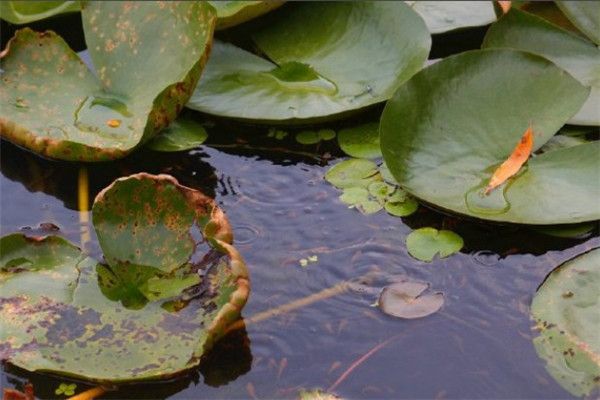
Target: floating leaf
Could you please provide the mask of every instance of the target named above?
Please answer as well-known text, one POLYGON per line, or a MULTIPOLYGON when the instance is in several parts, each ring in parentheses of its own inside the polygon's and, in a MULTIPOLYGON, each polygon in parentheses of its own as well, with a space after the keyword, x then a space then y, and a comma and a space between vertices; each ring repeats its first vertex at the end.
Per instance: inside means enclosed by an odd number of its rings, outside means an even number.
POLYGON ((414 213, 418 208, 418 202, 412 198, 407 199, 400 202, 396 202, 390 201, 386 202, 384 207, 387 212, 392 215, 399 217, 405 217, 410 215, 414 213))
POLYGON ((149 148, 156 151, 167 152, 186 151, 197 147, 203 143, 208 138, 208 134, 202 124, 190 117, 180 117, 159 133, 159 134, 151 139, 147 146, 149 148))
POLYGON ((582 105, 589 93, 579 82, 549 61, 537 55, 509 49, 468 51, 445 59, 421 71, 400 88, 384 109, 380 125, 381 145, 385 162, 402 188, 415 197, 447 210, 484 219, 529 224, 554 224, 582 222, 600 219, 600 178, 600 141, 545 153, 529 160, 526 168, 503 187, 485 196, 482 191, 495 168, 507 158, 529 124, 535 127, 534 151, 544 145, 582 105))
POLYGON ((407 236, 406 241, 407 250, 410 255, 419 260, 429 262, 438 254, 441 259, 460 251, 464 244, 463 240, 460 236, 453 232, 448 230, 439 230, 429 227, 425 227, 413 231, 407 236))
POLYGON ((80 6, 79 1, 42 1, 22 0, 18 1, 12 0, 3 0, 0 4, 0 18, 14 24, 24 24, 51 17, 59 14, 80 11, 80 6))
POLYGON ((297 142, 301 144, 308 145, 315 144, 324 141, 332 140, 336 135, 334 130, 328 129, 322 129, 317 131, 311 130, 305 130, 300 132, 296 134, 295 138, 297 142))
POLYGON ((531 305, 531 313, 540 334, 533 340, 538 356, 546 361, 546 369, 555 380, 566 390, 574 396, 586 396, 600 388, 600 335, 600 267, 600 249, 596 249, 570 260, 552 271, 538 290, 531 305))
POLYGON ((531 125, 525 132, 516 146, 510 155, 494 172, 491 177, 489 182, 484 191, 484 195, 488 195, 493 190, 504 183, 510 178, 517 174, 523 165, 529 158, 533 145, 533 133, 531 125))
POLYGON ((486 25, 496 20, 493 5, 491 1, 425 1, 419 0, 417 1, 404 1, 412 8, 423 18, 430 32, 436 34, 462 28, 472 27, 486 25))
POLYGON ((73 396, 77 387, 77 384, 74 384, 60 383, 59 387, 55 390, 55 394, 58 395, 73 396))
POLYGON ((381 157, 381 151, 379 141, 379 123, 372 122, 340 130, 338 137, 338 142, 341 149, 350 156, 360 158, 372 159, 381 157))
POLYGON ((372 161, 361 159, 347 159, 333 166, 325 175, 325 179, 330 183, 340 189, 355 187, 368 187, 369 184, 373 182, 381 179, 378 175, 377 165, 372 161))
POLYGON ((263 58, 226 43, 215 41, 209 62, 196 91, 187 106, 210 114, 260 122, 310 122, 344 116, 347 112, 385 101, 391 96, 395 89, 421 68, 427 57, 431 42, 426 26, 408 6, 397 2, 298 2, 268 16, 273 18, 253 32, 253 38, 260 52, 269 58, 263 58))
POLYGON ((573 124, 588 125, 600 125, 600 80, 599 76, 600 66, 600 49, 592 43, 572 33, 566 31, 536 16, 517 10, 513 10, 490 27, 484 40, 483 47, 488 48, 509 47, 534 53, 543 56, 563 68, 584 85, 591 87, 591 92, 587 100, 576 115, 572 116, 568 122, 573 124))
POLYGON ((274 0, 262 1, 242 1, 238 0, 234 1, 218 1, 210 1, 210 4, 216 9, 218 18, 216 28, 219 30, 231 27, 242 23, 262 15, 281 6, 285 1, 274 0))
POLYGON ((444 297, 442 293, 435 293, 423 294, 423 292, 429 288, 429 284, 421 282, 411 281, 402 281, 391 284, 381 292, 378 304, 381 310, 387 314, 400 318, 411 319, 421 318, 432 314, 438 311, 442 306, 444 302, 444 297))
POLYGON ((92 381, 115 382, 148 379, 167 378, 198 366, 201 357, 238 317, 249 293, 247 272, 241 257, 231 244, 232 236, 228 222, 212 200, 193 190, 179 185, 172 177, 139 174, 117 180, 100 194, 93 208, 93 215, 100 243, 109 265, 102 266, 92 259, 83 255, 75 246, 58 237, 30 238, 17 234, 0 238, 0 358, 26 370, 59 373, 92 381), (182 230, 192 230, 197 224, 204 239, 212 247, 210 261, 192 266, 189 262, 194 248, 187 245, 188 239, 182 230), (128 307, 110 296, 116 285, 136 287, 144 298, 136 307, 128 307), (147 203, 150 187, 154 190, 156 202, 147 203), (165 254, 160 239, 173 247, 165 254), (153 273, 140 279, 138 271, 153 273), (119 278, 120 282, 104 282, 113 278, 106 274, 119 278), (136 246, 146 244, 140 251, 136 253, 136 246), (180 237, 180 243, 172 242, 175 237, 180 237), (173 267, 181 259, 184 265, 173 267), (144 203, 153 205, 151 210, 144 203), (129 237, 122 233, 129 230, 129 237))
POLYGON ((163 129, 174 119, 188 99, 195 86, 206 59, 215 20, 214 11, 208 4, 200 2, 86 2, 82 14, 87 46, 98 77, 88 70, 77 56, 60 37, 52 32, 39 33, 26 28, 17 32, 9 44, 1 65, 4 72, 0 81, 0 133, 3 138, 44 156, 68 160, 97 161, 122 157, 163 129))
POLYGON ((580 31, 584 33, 593 41, 598 45, 600 45, 600 4, 595 1, 554 1, 558 6, 569 19, 580 31))

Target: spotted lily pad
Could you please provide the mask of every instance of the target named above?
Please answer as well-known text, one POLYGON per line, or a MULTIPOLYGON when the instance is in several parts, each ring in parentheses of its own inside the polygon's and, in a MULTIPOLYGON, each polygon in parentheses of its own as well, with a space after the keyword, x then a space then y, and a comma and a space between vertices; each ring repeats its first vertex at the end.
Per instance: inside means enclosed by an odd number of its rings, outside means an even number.
POLYGON ((422 67, 427 57, 431 42, 430 36, 422 20, 405 4, 397 2, 299 2, 271 14, 267 18, 274 17, 253 33, 253 39, 264 58, 229 44, 216 41, 205 72, 187 107, 211 114, 260 122, 306 122, 339 117, 345 113, 387 100, 399 86, 422 67))
POLYGON ((484 48, 510 47, 538 54, 550 60, 567 71, 586 86, 591 87, 591 92, 588 99, 576 115, 569 119, 568 123, 582 125, 600 125, 600 49, 591 42, 573 33, 567 31, 534 15, 526 13, 517 9, 513 9, 491 26, 487 33, 483 44, 484 48))
POLYGON ((212 200, 191 189, 181 186, 170 176, 139 174, 115 182, 100 194, 93 209, 95 223, 101 246, 109 265, 102 265, 81 253, 75 246, 58 237, 28 238, 18 233, 0 238, 0 358, 27 370, 57 373, 93 381, 112 382, 167 378, 197 366, 201 357, 238 317, 249 293, 247 270, 239 254, 231 244, 232 235, 228 222, 212 200), (200 264, 190 261, 195 247, 187 245, 192 239, 181 232, 192 230, 196 224, 211 250, 200 264), (119 284, 138 288, 144 300, 132 307, 111 297, 119 284), (150 187, 154 188, 157 200, 149 211, 136 201, 145 196, 150 187), (163 240, 172 247, 170 252, 161 252, 164 243, 152 240, 163 240), (145 244, 142 254, 136 252, 135 245, 145 244), (123 229, 129 230, 129 238, 122 234, 123 229), (147 242, 134 236, 147 236, 147 242), (183 265, 173 267, 180 259, 183 265), (175 236, 182 241, 174 244, 175 236))
POLYGON ((390 285, 383 289, 380 295, 378 303, 381 310, 387 314, 400 318, 411 319, 421 318, 437 312, 442 306, 444 302, 444 297, 442 293, 423 293, 429 288, 429 284, 420 282, 404 280, 390 285))
POLYGON ((472 27, 486 25, 496 20, 492 1, 419 1, 404 1, 410 6, 423 18, 430 32, 436 34, 462 28, 472 27))
POLYGON ((385 162, 402 188, 415 197, 444 209, 483 219, 530 224, 557 224, 581 222, 600 219, 600 157, 600 141, 548 152, 530 159, 520 172, 489 194, 484 195, 484 189, 496 168, 507 159, 530 124, 534 133, 533 150, 539 149, 577 112, 588 97, 589 90, 563 70, 541 56, 510 49, 470 51, 449 57, 423 70, 401 87, 385 107, 380 126, 381 144, 385 162))
POLYGON ((372 122, 340 130, 338 137, 338 142, 341 149, 350 156, 358 158, 362 158, 373 159, 381 157, 381 152, 379 138, 379 124, 375 122, 372 122))
POLYGON ((21 0, 3 0, 0 4, 0 18, 14 24, 24 24, 51 17, 59 14, 71 12, 76 12, 80 10, 80 6, 79 1, 43 1, 21 0))
POLYGON ((429 227, 425 227, 413 231, 406 237, 406 246, 409 254, 413 257, 421 261, 430 262, 438 254, 441 259, 460 251, 464 244, 463 239, 457 234, 448 230, 439 230, 429 227))
POLYGON ((147 147, 155 151, 166 152, 173 152, 190 150, 202 144, 209 137, 204 126, 189 116, 183 117, 180 116, 167 127, 149 141, 147 147))
POLYGON ((218 30, 228 28, 237 25, 264 14, 272 10, 281 6, 284 2, 279 0, 257 1, 243 1, 238 0, 234 1, 210 1, 210 4, 216 9, 218 18, 216 28, 218 30))
POLYGON ((52 32, 37 33, 27 28, 17 32, 9 44, 1 65, 4 72, 0 81, 0 135, 9 141, 45 156, 68 160, 97 161, 122 157, 173 121, 193 91, 205 62, 215 20, 214 10, 208 4, 200 2, 86 2, 81 12, 87 45, 98 77, 90 71, 60 37, 52 32))
POLYGON ((580 31, 584 33, 593 41, 598 45, 600 45, 600 4, 595 1, 557 1, 555 2, 567 17, 580 31))
POLYGON ((586 396, 600 389, 600 338, 600 269, 600 249, 595 249, 571 260, 560 266, 550 273, 534 297, 531 307, 532 316, 540 335, 532 340, 539 356, 546 361, 546 369, 555 380, 568 392, 576 396, 586 396))

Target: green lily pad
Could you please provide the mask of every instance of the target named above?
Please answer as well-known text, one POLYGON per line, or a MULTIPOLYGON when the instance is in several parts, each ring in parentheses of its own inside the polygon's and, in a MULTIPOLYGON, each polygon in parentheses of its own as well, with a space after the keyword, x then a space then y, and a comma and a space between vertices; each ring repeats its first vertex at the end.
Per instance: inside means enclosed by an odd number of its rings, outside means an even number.
POLYGON ((426 227, 415 230, 408 235, 406 239, 406 244, 408 252, 411 256, 421 261, 430 262, 437 254, 441 259, 460 251, 464 244, 463 240, 460 236, 453 232, 448 230, 438 230, 430 227, 426 227))
POLYGON ((589 237, 598 226, 598 222, 587 222, 587 223, 541 226, 532 227, 534 231, 550 236, 562 238, 579 239, 583 239, 589 237))
POLYGON ((402 188, 414 196, 444 209, 483 219, 529 224, 557 224, 583 222, 600 219, 600 178, 600 141, 548 152, 530 159, 521 172, 487 195, 482 192, 497 166, 507 159, 531 123, 534 133, 534 151, 545 144, 565 122, 579 110, 590 90, 549 61, 537 55, 508 49, 470 51, 449 57, 423 70, 401 87, 385 107, 380 126, 381 144, 385 162, 402 188))
POLYGON ((78 12, 80 9, 79 1, 40 1, 22 0, 18 1, 12 0, 3 0, 0 4, 0 18, 14 24, 25 24, 51 17, 59 14, 71 12, 78 12))
POLYGON ((166 152, 173 152, 189 150, 195 148, 205 142, 208 137, 206 130, 199 122, 190 117, 179 118, 174 121, 166 128, 150 140, 147 147, 155 151, 166 152))
POLYGON ((405 280, 391 284, 382 290, 378 303, 379 308, 388 315, 406 319, 412 319, 421 318, 432 314, 438 311, 444 303, 444 297, 442 293, 429 293, 423 294, 423 292, 429 288, 429 284, 423 282, 409 281, 405 280))
POLYGON ((585 34, 598 45, 600 45, 600 4, 595 1, 571 1, 554 1, 558 6, 569 19, 579 30, 585 34))
POLYGON ((358 158, 374 159, 381 157, 381 152, 379 140, 379 123, 374 122, 343 129, 338 134, 338 143, 340 147, 347 155, 358 158))
POLYGON ((513 9, 491 26, 487 33, 483 44, 483 48, 509 47, 538 54, 550 60, 568 72, 586 86, 591 87, 591 92, 588 99, 576 115, 569 119, 568 123, 582 125, 600 125, 600 72, 600 49, 591 42, 548 22, 537 16, 513 9))
POLYGON ((375 213, 379 211, 383 208, 382 202, 378 201, 371 196, 368 190, 362 187, 350 187, 345 189, 340 197, 341 201, 357 209, 362 213, 366 215, 375 213))
POLYGON ((531 305, 531 313, 540 334, 533 340, 538 356, 546 361, 546 369, 555 380, 566 390, 574 396, 587 396, 600 388, 600 334, 600 261, 600 249, 596 249, 570 260, 552 271, 538 290, 531 305))
POLYGON ((390 214, 394 216, 401 217, 405 217, 410 215, 414 213, 418 208, 418 203, 415 199, 411 198, 406 199, 398 202, 390 201, 386 202, 384 207, 386 211, 390 214))
POLYGON ((492 1, 420 1, 404 1, 410 6, 423 18, 429 30, 433 34, 437 34, 461 28, 480 26, 489 24, 496 20, 492 1))
POLYGON ((305 130, 297 133, 295 137, 296 141, 301 144, 308 145, 316 144, 322 141, 326 141, 334 139, 336 135, 335 131, 328 129, 322 129, 317 131, 313 130, 305 130))
POLYGON ((326 180, 337 188, 342 189, 353 187, 363 187, 367 188, 372 182, 381 180, 375 163, 369 160, 361 159, 347 159, 333 166, 325 175, 326 180))
POLYGON ((281 6, 285 1, 274 0, 262 1, 243 1, 237 0, 235 1, 210 1, 209 3, 216 9, 218 18, 216 28, 218 30, 225 29, 242 23, 257 17, 281 6))
POLYGON ((39 33, 27 28, 19 31, 9 43, 7 53, 0 64, 4 72, 0 81, 0 135, 9 141, 45 156, 67 160, 96 161, 122 157, 163 129, 173 121, 188 99, 195 86, 206 59, 215 20, 214 10, 208 4, 197 2, 86 2, 82 11, 83 25, 89 50, 98 78, 89 70, 59 36, 51 32, 39 33))
POLYGON ((211 56, 198 87, 187 106, 210 114, 265 123, 282 122, 311 122, 339 117, 348 112, 387 100, 399 86, 422 67, 427 57, 431 42, 426 26, 407 5, 396 2, 299 2, 281 11, 254 33, 253 38, 260 52, 269 58, 263 58, 229 44, 215 41, 211 56))
MULTIPOLYGON (((247 270, 239 254, 231 244, 232 235, 228 222, 212 200, 193 190, 179 185, 171 177, 140 174, 118 180, 101 194, 93 210, 101 245, 109 265, 105 266, 81 253, 75 246, 58 237, 28 238, 18 233, 0 238, 0 359, 27 370, 57 373, 98 382, 115 382, 168 378, 197 366, 201 357, 238 317, 249 293, 247 270), (148 257, 137 254, 134 249, 136 235, 159 236, 168 241, 173 228, 172 224, 183 224, 190 230, 197 223, 205 240, 212 247, 210 261, 200 265, 190 265, 191 252, 181 267, 173 269, 158 264, 173 259, 169 255, 155 254, 151 239, 143 249, 148 257), (134 214, 140 206, 135 200, 136 188, 126 184, 133 182, 138 184, 137 191, 150 181, 160 201, 145 217, 132 215, 140 229, 134 224, 128 225, 130 240, 118 235, 121 247, 109 242, 107 219, 118 218, 121 209, 127 215, 134 214), (166 210, 177 202, 165 202, 160 194, 168 193, 187 200, 185 207, 193 210, 194 220, 185 222, 172 209, 173 219, 166 210), (134 287, 140 290, 143 302, 124 304, 123 291, 134 287), (129 248, 132 253, 130 264, 119 259, 119 251, 129 248), (140 265, 147 259, 155 260, 154 266, 140 265), (154 233, 144 229, 147 225, 154 226, 154 233), (121 193, 132 195, 127 201, 121 193), (115 213, 108 212, 111 203, 115 213)), ((117 232, 121 227, 117 224, 113 227, 117 232)))

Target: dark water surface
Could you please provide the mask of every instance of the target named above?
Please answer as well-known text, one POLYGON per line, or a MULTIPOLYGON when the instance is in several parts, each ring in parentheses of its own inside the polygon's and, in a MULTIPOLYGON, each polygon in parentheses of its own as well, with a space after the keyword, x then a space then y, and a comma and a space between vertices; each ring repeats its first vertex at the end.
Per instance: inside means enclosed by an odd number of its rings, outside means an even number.
MULTIPOLYGON (((453 218, 421 207, 412 217, 400 219, 382 212, 366 217, 338 201, 339 191, 323 180, 323 174, 340 156, 334 142, 308 146, 266 138, 267 129, 222 124, 210 129, 209 143, 188 153, 161 154, 144 151, 116 163, 88 165, 91 199, 115 178, 140 171, 171 173, 183 183, 213 196, 226 212, 236 235, 235 244, 248 262, 253 290, 243 314, 246 319, 270 308, 309 296, 340 283, 368 275, 349 290, 278 316, 247 324, 246 331, 239 331, 223 340, 198 370, 177 381, 130 386, 106 395, 113 398, 295 398, 298 388, 329 388, 359 358, 390 337, 397 337, 354 369, 334 390, 345 398, 496 398, 559 399, 571 397, 547 373, 531 342, 534 334, 527 310, 537 287, 552 269, 570 257, 600 245, 598 236, 579 241, 548 238, 523 228, 476 223, 453 218), (400 275, 429 282, 433 290, 444 292, 446 302, 440 312, 419 320, 401 320, 382 314, 374 305, 378 291, 391 277, 400 275), (423 226, 454 229, 466 239, 462 253, 427 264, 410 258, 403 243, 410 230, 423 226), (319 261, 302 268, 298 260, 317 254, 319 261)), ((46 233, 38 224, 48 222, 58 225, 61 234, 78 244, 80 240, 79 214, 77 210, 77 181, 80 165, 46 161, 2 141, 0 227, 1 235, 22 230, 46 233)), ((63 379, 30 374, 7 366, 1 380, 2 387, 18 387, 28 379, 34 382, 37 395, 43 398, 55 397, 54 390, 63 379)), ((94 239, 88 249, 96 258, 101 255, 94 239)))

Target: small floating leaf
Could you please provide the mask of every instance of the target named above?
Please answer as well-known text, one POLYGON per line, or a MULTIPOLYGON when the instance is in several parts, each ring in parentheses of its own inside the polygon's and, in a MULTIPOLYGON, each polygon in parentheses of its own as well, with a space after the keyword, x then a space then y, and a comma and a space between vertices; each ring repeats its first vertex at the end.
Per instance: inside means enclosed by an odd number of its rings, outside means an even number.
POLYGON ((73 396, 77 387, 77 384, 74 384, 60 383, 59 388, 58 386, 56 390, 55 388, 55 394, 58 395, 73 396))
POLYGON ((390 201, 386 202, 384 207, 387 212, 392 215, 399 217, 405 217, 410 215, 414 213, 418 208, 418 202, 412 198, 408 198, 403 201, 399 202, 394 202, 390 201))
POLYGON ((529 159, 533 145, 533 133, 531 125, 525 132, 520 140, 506 161, 503 162, 494 172, 489 182, 484 191, 486 195, 496 188, 501 185, 518 172, 523 164, 529 159))
POLYGON ((180 117, 149 141, 147 147, 154 151, 169 152, 185 151, 193 149, 205 142, 208 137, 208 133, 202 124, 190 117, 180 117))
POLYGON ((429 288, 429 284, 421 282, 411 281, 402 281, 394 283, 387 287, 381 292, 378 304, 381 310, 387 314, 401 318, 410 319, 421 318, 432 314, 438 311, 444 303, 444 297, 442 293, 431 293, 423 294, 423 292, 429 288))
POLYGON ((300 132, 296 134, 295 138, 297 142, 301 144, 308 145, 319 143, 321 139, 317 131, 311 130, 306 130, 300 132))
POLYGON ((429 227, 425 227, 413 231, 406 237, 406 244, 409 254, 415 258, 422 261, 429 262, 438 254, 441 259, 458 252, 463 246, 463 239, 457 234, 448 230, 439 230, 429 227))
POLYGON ((538 356, 546 361, 546 369, 555 380, 566 390, 574 396, 587 396, 600 388, 600 335, 600 270, 600 249, 594 249, 563 264, 550 273, 538 290, 532 301, 531 312, 539 334, 533 341, 538 356))
POLYGON ((379 123, 375 122, 372 122, 340 130, 338 137, 338 142, 341 149, 350 156, 360 158, 372 159, 381 157, 381 151, 379 141, 379 123))
POLYGON ((368 185, 374 181, 382 179, 378 175, 377 165, 372 161, 361 159, 348 159, 350 160, 345 160, 333 166, 325 175, 325 179, 330 183, 338 188, 342 189, 352 187, 368 187, 368 185))

